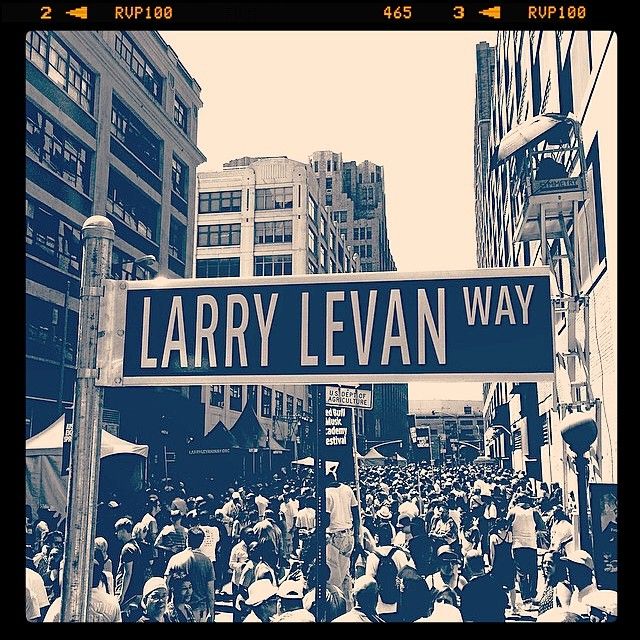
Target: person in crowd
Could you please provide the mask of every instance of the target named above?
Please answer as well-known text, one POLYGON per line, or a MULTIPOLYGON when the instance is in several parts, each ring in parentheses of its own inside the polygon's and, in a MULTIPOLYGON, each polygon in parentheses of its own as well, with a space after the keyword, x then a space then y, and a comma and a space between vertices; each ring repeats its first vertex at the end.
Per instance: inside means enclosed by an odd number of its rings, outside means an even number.
POLYGON ((505 610, 507 606, 507 597, 502 586, 491 573, 485 573, 485 568, 483 554, 478 550, 470 550, 465 559, 465 567, 469 582, 462 588, 460 602, 460 610, 464 622, 505 622, 505 610))
POLYGON ((104 576, 99 586, 101 588, 107 593, 114 594, 115 590, 114 577, 112 571, 112 562, 108 555, 108 544, 106 539, 102 537, 97 537, 94 542, 95 558, 101 563, 103 576, 104 576))
POLYGON ((460 532, 461 554, 464 559, 470 551, 480 549, 481 545, 482 535, 480 531, 478 518, 471 516, 465 516, 460 532))
POLYGON ((562 507, 558 506, 554 508, 551 516, 550 541, 549 551, 558 551, 561 555, 565 555, 574 551, 575 548, 573 540, 574 527, 570 519, 562 507))
POLYGON ((590 607, 590 622, 595 623, 616 622, 617 618, 617 592, 613 590, 597 590, 592 592, 583 598, 583 604, 590 607))
MULTIPOLYGON (((118 600, 114 595, 106 593, 100 586, 102 579, 102 557, 100 553, 96 552, 93 563, 91 589, 87 614, 87 622, 122 622, 122 618, 120 606, 118 600)), ((61 618, 61 612, 62 600, 60 596, 53 601, 49 608, 43 622, 60 622, 61 618)))
MULTIPOLYGON (((253 538, 253 534, 250 528, 246 527, 241 531, 239 542, 232 548, 229 561, 231 573, 232 597, 234 603, 240 591, 240 580, 243 568, 249 558, 248 553, 248 547, 253 538)), ((237 614, 234 606, 234 622, 239 621, 235 619, 237 614)))
POLYGON ((60 595, 59 573, 62 564, 63 554, 64 537, 62 532, 58 530, 52 530, 45 534, 44 537, 41 551, 33 557, 33 561, 37 571, 43 579, 49 600, 51 602, 60 595))
POLYGON ((441 545, 436 552, 436 564, 438 571, 426 577, 426 582, 430 589, 434 589, 440 591, 446 587, 453 591, 456 598, 455 606, 459 607, 461 593, 467 581, 461 574, 460 567, 461 561, 459 556, 449 545, 441 545))
POLYGON ((144 614, 136 621, 140 623, 161 623, 165 622, 165 616, 168 600, 168 590, 165 581, 159 577, 152 577, 145 582, 142 592, 141 604, 144 614))
POLYGON ((168 560, 171 556, 184 550, 187 545, 187 530, 182 524, 183 514, 177 509, 173 509, 170 514, 171 520, 171 524, 163 527, 156 539, 154 544, 159 553, 158 560, 165 568, 168 560))
POLYGON ((204 534, 199 527, 192 527, 188 533, 188 547, 184 550, 177 553, 169 559, 165 573, 165 578, 168 583, 173 573, 184 573, 190 579, 193 591, 190 603, 196 622, 213 622, 215 614, 215 578, 212 564, 205 554, 198 550, 204 539, 204 534))
POLYGON ((512 549, 513 538, 508 521, 504 517, 500 517, 496 521, 490 534, 489 557, 490 572, 509 596, 510 614, 517 615, 516 593, 515 586, 516 569, 512 549))
POLYGON ((429 616, 432 610, 433 600, 432 592, 427 585, 425 580, 411 565, 406 565, 398 574, 399 588, 400 594, 396 619, 387 619, 384 621, 414 622, 420 618, 424 618, 429 616))
POLYGON ((258 622, 266 623, 271 622, 276 615, 277 611, 278 599, 277 597, 278 589, 270 580, 263 579, 253 582, 249 587, 247 597, 244 604, 251 609, 248 615, 244 618, 243 622, 258 622))
POLYGON ((407 549, 408 549, 408 544, 411 538, 411 517, 405 514, 401 514, 398 519, 398 529, 396 534, 392 541, 393 545, 407 549))
POLYGON ((316 517, 315 506, 316 498, 312 495, 308 495, 300 499, 304 506, 297 512, 293 533, 293 545, 294 551, 298 551, 297 556, 307 565, 310 561, 310 557, 313 553, 313 542, 316 530, 316 517))
POLYGON ((432 613, 428 617, 416 619, 416 622, 463 622, 461 613, 457 605, 458 597, 454 591, 447 587, 435 591, 432 613))
MULTIPOLYGON (((156 517, 161 512, 161 505, 158 498, 154 496, 147 498, 145 513, 140 521, 143 527, 145 527, 147 532, 147 540, 151 545, 157 538, 159 529, 156 517)), ((157 555, 157 552, 154 552, 154 559, 157 555)))
POLYGON ((283 500, 279 508, 279 512, 281 523, 281 529, 283 533, 286 556, 287 558, 293 556, 293 532, 296 519, 300 506, 299 501, 294 491, 290 489, 287 493, 283 495, 283 500))
POLYGON ((132 537, 133 524, 130 518, 122 518, 115 522, 114 528, 116 535, 122 546, 115 578, 114 593, 118 599, 124 619, 128 620, 139 613, 141 595, 145 582, 145 564, 137 540, 132 537))
POLYGON ((446 502, 441 505, 441 510, 440 515, 433 523, 430 531, 430 535, 435 544, 448 545, 454 548, 459 545, 459 535, 458 528, 450 514, 450 505, 446 502))
POLYGON ((559 551, 547 551, 542 558, 542 570, 544 581, 544 586, 539 598, 538 614, 542 614, 551 609, 557 607, 568 607, 571 597, 571 592, 567 582, 568 577, 566 565, 560 561, 562 556, 559 551))
POLYGON ((164 621, 170 623, 191 623, 196 622, 194 614, 189 604, 192 598, 193 590, 191 581, 186 574, 178 572, 173 572, 167 581, 168 597, 168 603, 164 617, 164 621))
POLYGON ((594 563, 590 554, 583 550, 576 550, 561 558, 567 569, 568 577, 568 581, 571 591, 571 596, 568 608, 579 615, 586 616, 590 615, 589 606, 582 602, 586 596, 598 590, 594 580, 594 563))
MULTIPOLYGON (((222 589, 229 579, 229 558, 232 545, 232 541, 227 529, 224 512, 217 508, 214 513, 214 520, 210 525, 218 529, 218 542, 216 548, 215 563, 216 561, 216 592, 220 593, 222 589)), ((238 498, 232 498, 232 502, 239 504, 238 498)), ((236 512, 234 511, 234 518, 236 512)))
POLYGON ((309 568, 307 579, 308 592, 303 596, 303 604, 304 608, 312 612, 315 618, 317 613, 316 602, 316 584, 318 579, 324 581, 325 585, 325 621, 330 622, 337 617, 347 612, 347 603, 343 593, 336 587, 329 582, 330 572, 328 565, 321 565, 320 575, 318 575, 315 561, 309 568))
POLYGON ((355 580, 353 588, 353 595, 355 606, 346 613, 331 621, 335 623, 350 622, 380 623, 384 621, 376 614, 376 607, 378 599, 378 588, 375 579, 368 575, 365 575, 355 580))
POLYGON ((536 590, 537 580, 537 530, 545 530, 545 525, 539 512, 532 508, 532 499, 527 493, 520 493, 514 500, 514 506, 508 511, 507 518, 510 524, 513 538, 512 549, 523 607, 525 611, 532 609, 536 590))
POLYGON ((278 590, 278 609, 279 613, 274 617, 273 622, 315 622, 315 616, 303 606, 303 581, 287 579, 281 584, 278 590))
POLYGON ((353 490, 347 485, 338 481, 336 469, 328 466, 327 470, 328 482, 325 493, 326 499, 326 514, 324 515, 326 523, 326 559, 331 571, 330 582, 344 593, 349 607, 351 604, 351 579, 349 574, 351 555, 354 551, 359 552, 361 548, 359 525, 360 521, 357 501, 353 490))
POLYGON ((132 532, 132 537, 136 540, 142 556, 142 561, 144 569, 144 576, 145 580, 153 576, 152 567, 154 560, 154 546, 147 541, 147 529, 140 521, 134 525, 132 532))

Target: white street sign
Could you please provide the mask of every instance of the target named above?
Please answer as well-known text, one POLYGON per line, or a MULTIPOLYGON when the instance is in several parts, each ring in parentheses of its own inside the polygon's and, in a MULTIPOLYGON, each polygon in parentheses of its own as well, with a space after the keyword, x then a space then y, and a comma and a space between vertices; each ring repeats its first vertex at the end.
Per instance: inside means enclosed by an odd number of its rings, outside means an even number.
POLYGON ((373 401, 372 389, 363 389, 351 387, 339 386, 326 386, 326 406, 335 406, 366 409, 372 409, 373 401))

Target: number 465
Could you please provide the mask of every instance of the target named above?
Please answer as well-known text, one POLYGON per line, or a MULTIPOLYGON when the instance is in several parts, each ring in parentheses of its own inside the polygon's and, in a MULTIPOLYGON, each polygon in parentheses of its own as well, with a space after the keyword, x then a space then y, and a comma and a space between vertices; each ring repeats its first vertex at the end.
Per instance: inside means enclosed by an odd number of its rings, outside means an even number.
POLYGON ((384 16, 390 19, 410 19, 412 16, 412 6, 407 6, 397 7, 393 10, 391 6, 387 6, 384 11, 384 16))

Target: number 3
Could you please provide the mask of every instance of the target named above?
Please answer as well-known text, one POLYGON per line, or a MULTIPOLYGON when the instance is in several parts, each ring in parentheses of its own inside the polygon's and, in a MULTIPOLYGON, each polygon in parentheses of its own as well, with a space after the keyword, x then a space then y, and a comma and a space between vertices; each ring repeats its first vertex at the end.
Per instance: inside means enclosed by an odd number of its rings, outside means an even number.
POLYGON ((453 9, 454 13, 453 15, 454 19, 463 19, 465 14, 463 6, 455 6, 453 9))

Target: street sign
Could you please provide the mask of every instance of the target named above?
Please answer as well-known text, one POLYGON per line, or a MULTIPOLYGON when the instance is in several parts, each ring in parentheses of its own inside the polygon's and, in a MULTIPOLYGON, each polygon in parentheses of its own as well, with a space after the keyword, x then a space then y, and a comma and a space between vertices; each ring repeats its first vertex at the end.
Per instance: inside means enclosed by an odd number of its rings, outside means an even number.
POLYGON ((125 282, 107 280, 99 320, 98 366, 100 386, 191 385, 218 383, 329 383, 396 382, 431 379, 538 381, 553 379, 554 351, 549 268, 538 267, 424 274, 358 273, 243 279, 199 279, 125 282))
POLYGON ((337 406, 371 410, 373 405, 373 394, 371 389, 360 389, 352 387, 334 386, 326 386, 326 397, 325 402, 327 406, 337 406))

